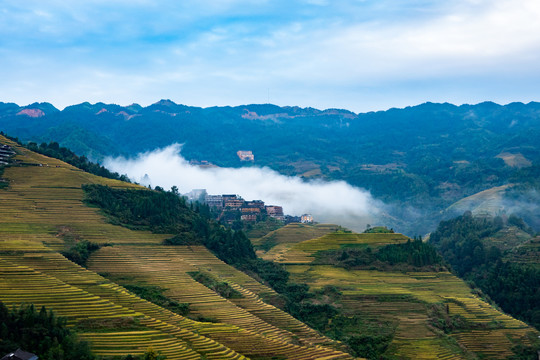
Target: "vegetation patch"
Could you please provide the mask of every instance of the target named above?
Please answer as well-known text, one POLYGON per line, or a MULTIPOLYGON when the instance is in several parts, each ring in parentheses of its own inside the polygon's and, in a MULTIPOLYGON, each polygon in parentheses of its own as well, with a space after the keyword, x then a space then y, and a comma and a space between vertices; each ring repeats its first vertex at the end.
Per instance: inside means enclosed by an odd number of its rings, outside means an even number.
POLYGON ((79 341, 75 333, 66 326, 66 320, 55 315, 50 309, 48 312, 44 306, 38 312, 33 305, 22 305, 9 310, 4 304, 0 302, 0 353, 5 354, 12 352, 19 348, 33 353, 38 355, 39 359, 48 360, 68 359, 91 360, 96 358, 91 352, 88 343, 79 341))
POLYGON ((345 315, 341 301, 343 294, 336 286, 328 285, 316 290, 310 290, 308 284, 289 282, 290 274, 282 265, 260 259, 242 265, 241 269, 263 280, 277 291, 282 298, 273 304, 280 307, 299 320, 329 337, 344 342, 348 347, 348 351, 357 356, 366 357, 370 359, 379 359, 392 340, 395 327, 391 322, 383 321, 377 321, 373 323, 357 315, 345 315), (358 336, 359 332, 366 335, 358 336))
POLYGON ((469 321, 462 314, 450 314, 449 305, 444 303, 429 304, 428 314, 430 318, 430 325, 443 331, 444 333, 449 334, 458 331, 477 329, 482 329, 499 328, 502 326, 495 326, 494 323, 477 323, 469 321))
POLYGON ((181 303, 162 294, 167 290, 156 286, 134 285, 124 285, 124 287, 138 296, 144 299, 169 310, 180 315, 185 316, 189 313, 189 304, 185 303, 181 303))
POLYGON ((240 292, 235 289, 228 283, 224 281, 220 281, 206 273, 201 271, 197 271, 193 272, 187 272, 193 279, 207 287, 217 293, 221 296, 227 299, 234 299, 243 298, 243 296, 240 292))
POLYGON ((524 342, 523 339, 510 339, 516 344, 511 350, 516 354, 508 358, 511 360, 537 360, 540 349, 540 337, 536 334, 529 331, 524 342))
POLYGON ((92 205, 96 205, 103 210, 111 222, 139 230, 147 230, 158 233, 170 233, 175 234, 200 230, 197 223, 203 220, 188 208, 184 199, 171 192, 127 189, 116 189, 102 185, 90 184, 81 186, 86 196, 85 201, 92 205))
POLYGON ((278 220, 271 217, 267 217, 265 221, 261 221, 254 224, 248 223, 245 226, 245 231, 248 238, 253 239, 261 238, 271 232, 283 227, 283 222, 278 220))
POLYGON ((0 166, 0 189, 4 189, 8 187, 9 185, 9 181, 7 179, 3 179, 2 177, 4 169, 4 167, 2 166, 0 166))
POLYGON ((274 247, 278 244, 277 238, 277 234, 271 233, 261 239, 260 243, 254 248, 259 249, 264 251, 267 251, 274 247))
POLYGON ((142 331, 147 330, 147 326, 141 325, 138 319, 133 317, 115 317, 113 318, 104 318, 100 319, 88 318, 79 320, 74 328, 78 331, 85 332, 108 332, 112 330, 133 331, 142 331))
POLYGON ((392 229, 388 229, 387 227, 383 226, 379 226, 371 227, 368 223, 366 230, 365 229, 364 233, 394 233, 394 230, 392 229))
MULTIPOLYGON (((9 180, 2 178, 6 165, 0 164, 0 189, 3 189, 8 187, 9 185, 9 180)), ((2 145, 1 142, 0 145, 2 145)))
POLYGON ((289 283, 282 294, 287 299, 286 310, 293 316, 329 337, 343 342, 349 348, 349 352, 355 356, 371 359, 380 359, 393 339, 396 325, 388 321, 370 321, 359 315, 345 315, 341 301, 343 295, 339 289, 332 285, 324 286, 321 290, 310 291, 309 286, 305 284, 289 283))
POLYGON ((278 292, 283 292, 289 280, 289 273, 282 265, 266 260, 260 258, 256 258, 236 265, 237 268, 251 276, 257 280, 266 284, 278 292))
MULTIPOLYGON (((337 230, 342 228, 337 225, 327 224, 317 224, 313 225, 309 224, 292 223, 278 229, 274 229, 266 235, 259 238, 254 238, 251 232, 247 232, 248 236, 252 241, 255 248, 266 252, 277 245, 285 243, 290 244, 298 243, 303 241, 317 238, 336 231, 337 230)), ((270 218, 266 220, 266 222, 271 221, 277 222, 277 220, 270 218)))
POLYGON ((184 232, 171 237, 173 238, 168 238, 164 240, 163 239, 163 244, 166 245, 179 245, 177 246, 184 245, 201 245, 201 241, 194 234, 190 232, 184 232))
POLYGON ((392 244, 373 249, 368 244, 343 244, 341 249, 333 250, 324 250, 316 253, 316 259, 313 264, 330 265, 341 267, 348 269, 363 269, 387 271, 442 271, 446 270, 441 257, 433 246, 424 242, 420 239, 416 239, 412 241, 409 239, 406 243, 398 244, 392 244))
POLYGON ((81 240, 83 241, 78 241, 75 245, 71 246, 68 251, 63 251, 62 253, 65 257, 81 266, 85 267, 88 259, 92 253, 100 249, 103 245, 98 244, 85 240, 81 240))

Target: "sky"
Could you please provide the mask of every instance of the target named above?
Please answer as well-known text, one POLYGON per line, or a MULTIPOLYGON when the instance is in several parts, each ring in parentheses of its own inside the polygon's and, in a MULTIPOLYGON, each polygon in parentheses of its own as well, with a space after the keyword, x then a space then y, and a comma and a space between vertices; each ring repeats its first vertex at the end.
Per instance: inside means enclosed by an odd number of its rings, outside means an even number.
POLYGON ((320 108, 342 108, 357 112, 362 112, 414 105, 428 101, 459 104, 492 101, 503 104, 515 101, 540 101, 540 2, 536 0, 458 0, 450 1, 418 0, 186 0, 92 0, 78 1, 44 0, 0 0, 0 101, 24 105, 35 102, 49 102, 59 108, 87 101, 126 105, 137 103, 146 106, 161 99, 170 99, 177 103, 202 107, 261 103, 320 108))

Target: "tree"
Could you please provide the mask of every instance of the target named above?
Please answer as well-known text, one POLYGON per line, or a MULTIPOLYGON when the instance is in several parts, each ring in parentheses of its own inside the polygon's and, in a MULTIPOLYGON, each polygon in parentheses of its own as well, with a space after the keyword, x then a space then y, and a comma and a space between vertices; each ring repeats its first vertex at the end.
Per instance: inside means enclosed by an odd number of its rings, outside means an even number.
POLYGON ((143 360, 163 360, 167 358, 159 353, 161 352, 157 352, 152 346, 149 346, 143 356, 143 360))

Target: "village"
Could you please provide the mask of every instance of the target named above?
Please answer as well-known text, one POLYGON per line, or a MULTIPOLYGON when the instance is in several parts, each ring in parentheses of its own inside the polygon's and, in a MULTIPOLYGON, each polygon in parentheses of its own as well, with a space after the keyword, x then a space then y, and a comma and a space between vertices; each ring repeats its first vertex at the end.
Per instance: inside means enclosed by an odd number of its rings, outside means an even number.
POLYGON ((266 205, 264 201, 260 200, 244 200, 240 195, 232 194, 213 195, 207 194, 206 189, 195 189, 184 195, 188 201, 192 202, 196 201, 208 205, 211 211, 216 217, 218 221, 229 224, 239 220, 246 222, 253 223, 264 221, 268 218, 272 218, 285 223, 313 223, 313 216, 309 214, 304 214, 300 216, 284 215, 283 207, 276 205, 266 205))
POLYGON ((8 165, 10 161, 10 157, 11 157, 16 154, 13 150, 9 145, 5 145, 0 143, 0 188, 6 187, 8 185, 8 181, 7 180, 2 178, 3 168, 7 165, 8 165))
POLYGON ((15 153, 12 148, 8 145, 6 145, 0 144, 0 166, 7 165, 9 162, 9 158, 15 154, 15 153))
MULTIPOLYGON (((282 206, 274 205, 265 205, 264 201, 260 200, 254 200, 248 201, 243 199, 240 195, 232 194, 213 195, 207 194, 206 189, 195 189, 184 195, 188 201, 192 202, 196 201, 208 205, 211 211, 215 216, 218 221, 229 224, 239 220, 250 223, 265 221, 268 217, 286 223, 313 223, 313 216, 309 214, 304 214, 300 216, 285 215, 282 206)), ((248 161, 252 162, 255 160, 253 152, 249 150, 240 150, 236 153, 240 161, 248 161)), ((191 160, 189 165, 195 165, 204 168, 216 166, 205 160, 191 160)))

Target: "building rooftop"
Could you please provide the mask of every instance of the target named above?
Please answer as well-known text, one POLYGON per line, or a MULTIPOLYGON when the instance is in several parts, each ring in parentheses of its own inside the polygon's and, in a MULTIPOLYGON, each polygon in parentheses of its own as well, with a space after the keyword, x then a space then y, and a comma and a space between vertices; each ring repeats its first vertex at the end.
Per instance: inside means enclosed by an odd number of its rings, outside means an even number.
POLYGON ((38 360, 38 356, 32 353, 24 351, 20 349, 15 350, 17 351, 8 354, 1 358, 0 360, 38 360))

